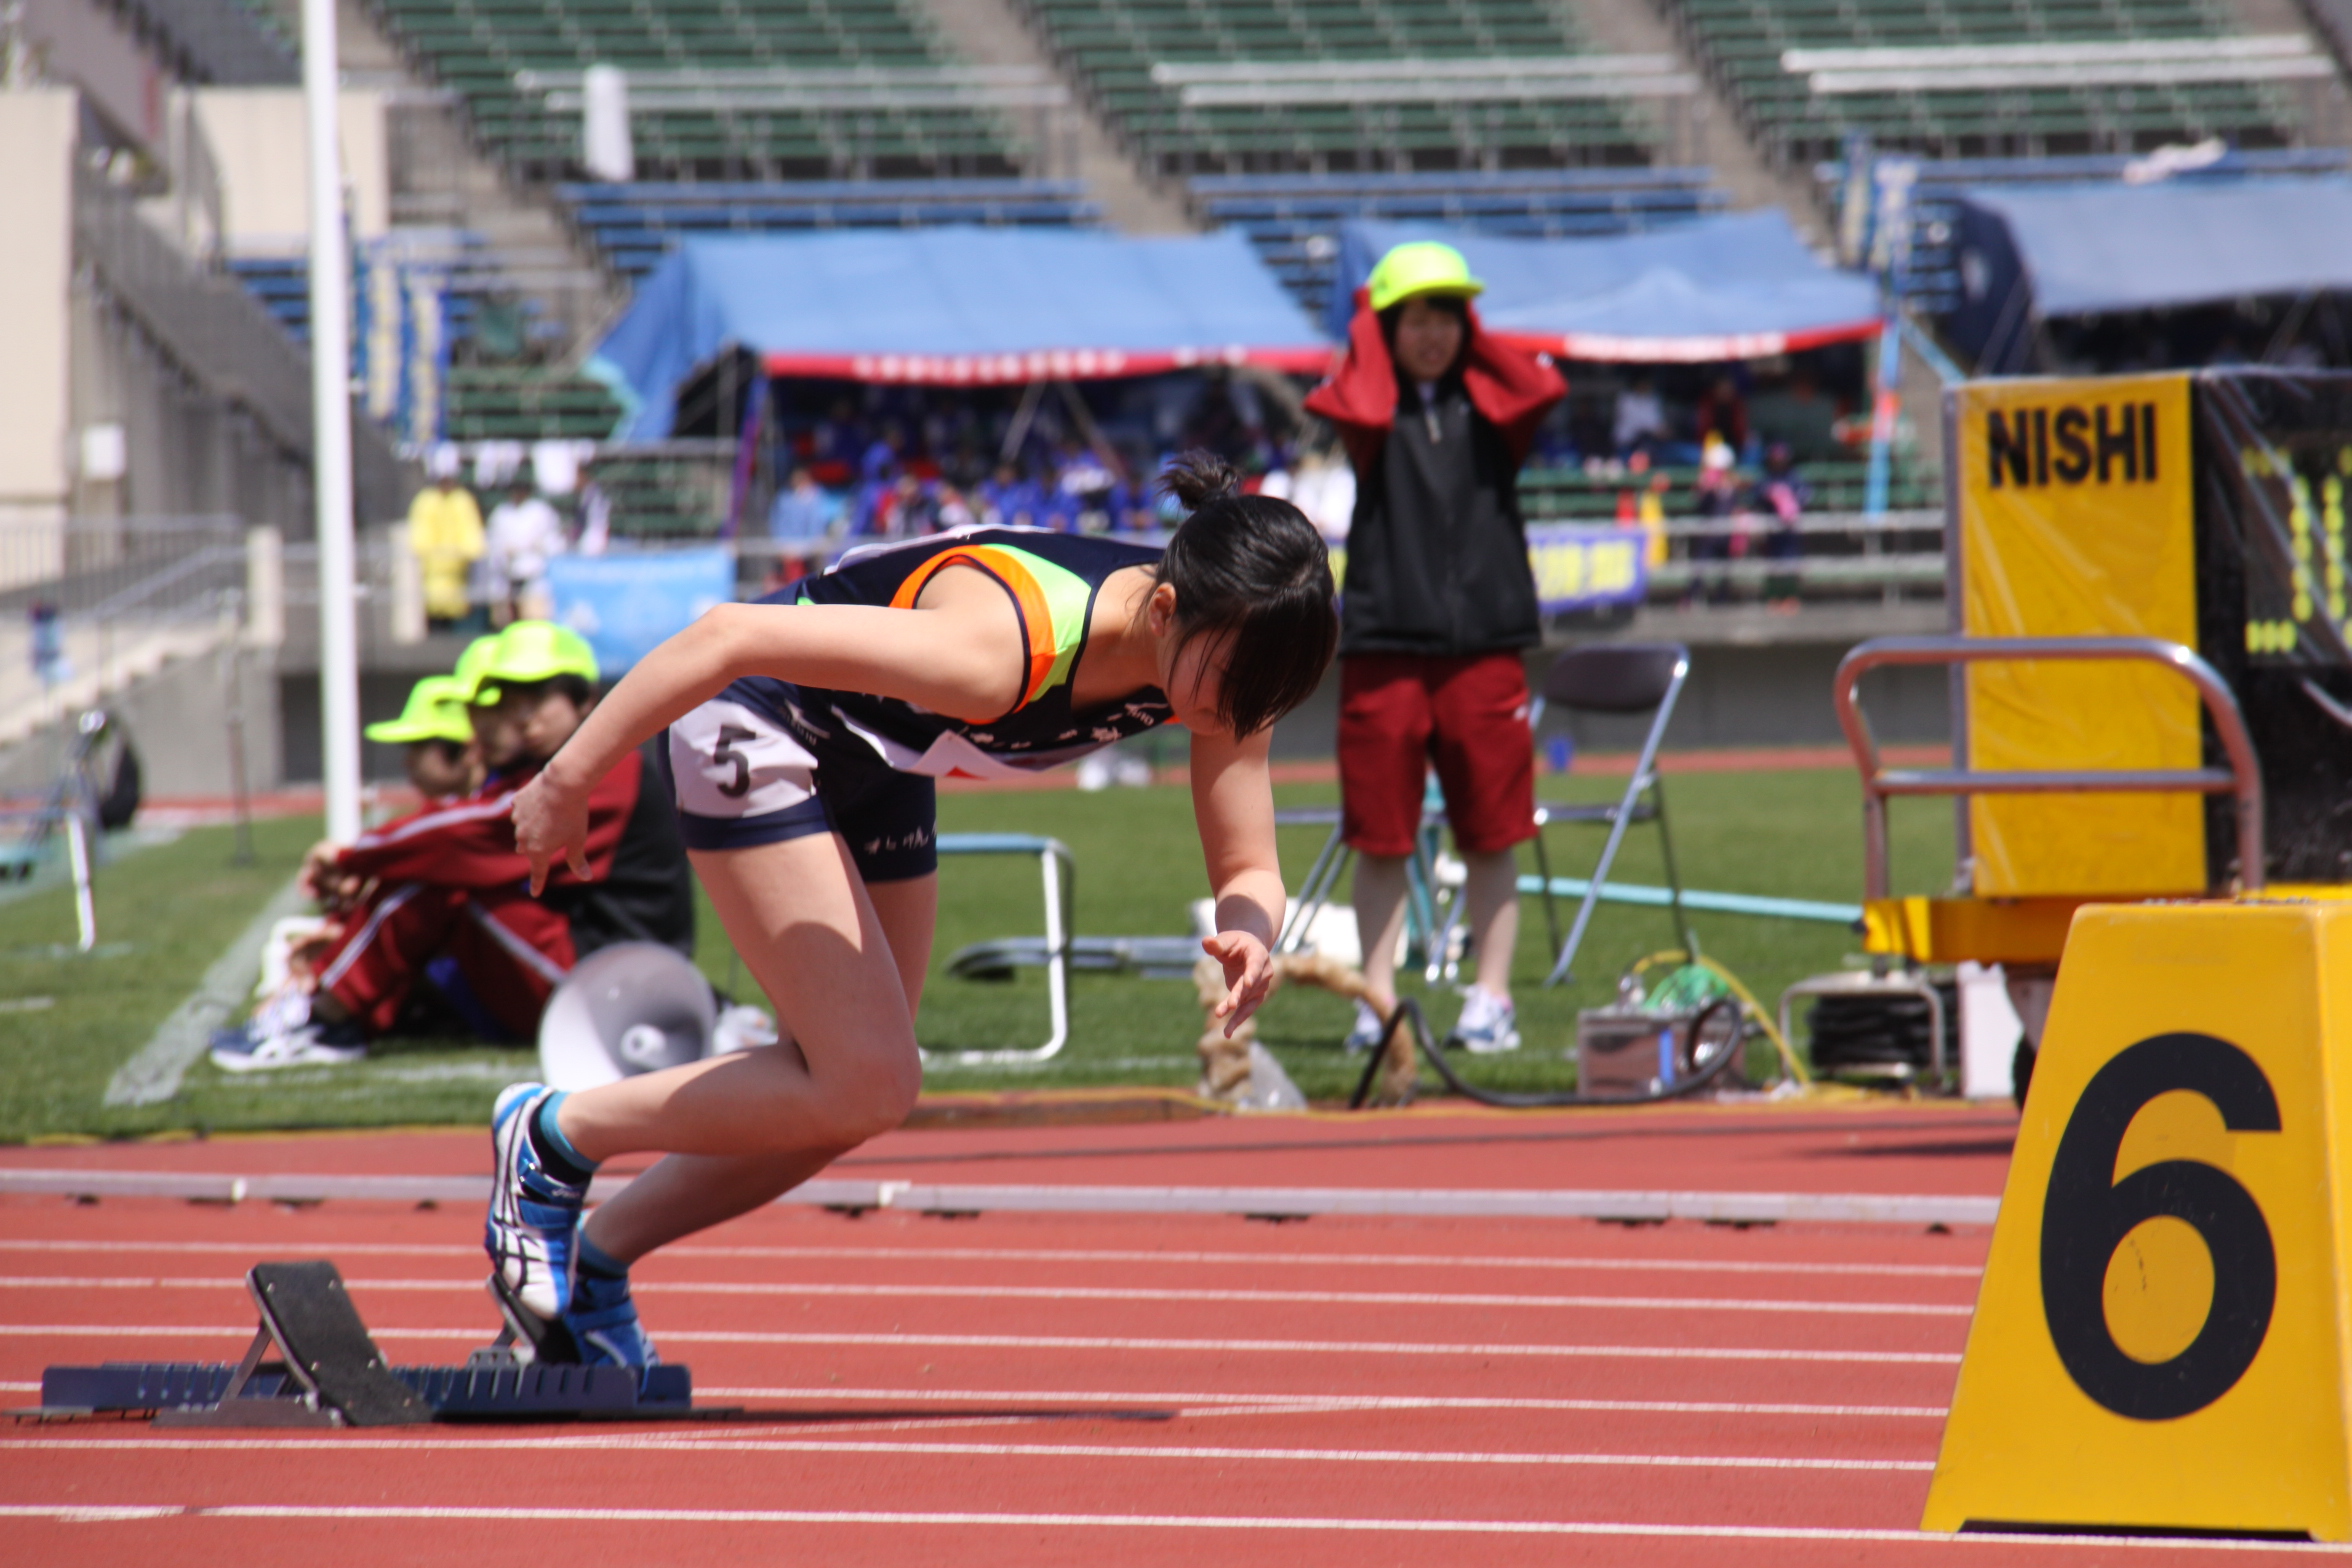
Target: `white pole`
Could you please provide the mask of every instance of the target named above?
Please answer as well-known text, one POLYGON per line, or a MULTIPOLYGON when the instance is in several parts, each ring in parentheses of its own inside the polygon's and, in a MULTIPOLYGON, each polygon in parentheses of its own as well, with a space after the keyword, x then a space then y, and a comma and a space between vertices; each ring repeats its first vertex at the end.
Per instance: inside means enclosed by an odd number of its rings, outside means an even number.
POLYGON ((348 843, 361 832, 357 676, 354 599, 348 268, 344 242, 342 188, 338 141, 337 0, 302 0, 303 64, 309 154, 310 236, 309 269, 320 648, 321 737, 328 839, 348 843))
POLYGON ((81 801, 69 803, 66 814, 66 825, 77 921, 77 950, 84 953, 92 952, 96 943, 96 933, 90 857, 81 801))

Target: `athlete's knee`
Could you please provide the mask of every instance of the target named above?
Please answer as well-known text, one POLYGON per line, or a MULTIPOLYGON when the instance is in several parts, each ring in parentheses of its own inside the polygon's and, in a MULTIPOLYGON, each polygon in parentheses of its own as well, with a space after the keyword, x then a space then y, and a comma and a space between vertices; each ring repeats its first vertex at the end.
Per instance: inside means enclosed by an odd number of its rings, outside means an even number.
POLYGON ((910 1039, 902 1051, 876 1052, 819 1077, 831 1140, 851 1148, 902 1124, 915 1105, 921 1086, 920 1060, 910 1039))

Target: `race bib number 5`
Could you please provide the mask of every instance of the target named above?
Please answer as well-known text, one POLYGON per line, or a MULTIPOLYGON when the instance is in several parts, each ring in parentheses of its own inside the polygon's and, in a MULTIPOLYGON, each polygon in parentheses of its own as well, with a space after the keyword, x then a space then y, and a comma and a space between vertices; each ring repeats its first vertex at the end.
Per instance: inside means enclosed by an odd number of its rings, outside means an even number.
POLYGON ((796 806, 809 799, 814 789, 815 759, 775 719, 741 703, 718 700, 703 704, 673 724, 668 741, 680 808, 697 817, 732 819, 762 815, 796 806))

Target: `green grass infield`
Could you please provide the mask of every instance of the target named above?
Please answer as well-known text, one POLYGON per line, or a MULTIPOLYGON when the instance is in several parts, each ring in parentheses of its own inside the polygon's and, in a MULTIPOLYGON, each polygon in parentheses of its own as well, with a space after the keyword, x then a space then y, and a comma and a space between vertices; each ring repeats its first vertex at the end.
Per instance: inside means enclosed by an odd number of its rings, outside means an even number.
MULTIPOLYGON (((199 1061, 171 1100, 151 1106, 108 1106, 105 1089, 295 869, 318 823, 288 819, 255 825, 256 864, 234 867, 228 828, 197 829, 110 860, 96 877, 100 947, 90 956, 68 954, 75 923, 67 890, 40 886, 0 902, 0 1141, 221 1131, 484 1122, 498 1086, 534 1074, 533 1051, 438 1040, 385 1040, 365 1063, 234 1077, 199 1061)), ((1206 892, 1188 792, 1177 786, 1083 794, 1071 789, 942 795, 941 830, 1051 834, 1071 846, 1076 858, 1075 930, 1086 935, 1179 935, 1188 929, 1188 903, 1206 892)), ((1860 794, 1850 771, 1670 775, 1667 786, 1680 859, 1690 887, 1834 902, 1858 902, 1861 878, 1860 794)), ((1081 974, 1072 980, 1072 1038, 1057 1060, 1038 1066, 933 1066, 928 1083, 940 1091, 1097 1086, 1191 1087, 1202 1017, 1189 983, 1081 974)), ((945 861, 935 965, 918 1028, 924 1046, 939 1050, 1035 1045, 1046 1037, 1046 988, 1041 970, 990 983, 946 977, 943 959, 969 942, 1042 930, 1036 861, 1006 856, 945 861)), ((1587 938, 1575 983, 1550 990, 1542 910, 1525 898, 1514 966, 1522 1050, 1463 1064, 1468 1076, 1501 1089, 1570 1088, 1576 1010, 1607 1001, 1627 963, 1675 943, 1665 910, 1604 904, 1587 938)), ((1732 968, 1769 1006, 1791 980, 1838 967, 1859 939, 1834 924, 1713 914, 1694 920, 1707 955, 1732 968)), ((1261 1036, 1311 1099, 1344 1100, 1361 1066, 1339 1048, 1352 1011, 1330 994, 1302 989, 1279 993, 1263 1012, 1261 1036)), ((1902 803, 1894 813, 1895 867, 1903 891, 1941 890, 1952 874, 1952 810, 1947 802, 1902 803)), ((697 960, 718 987, 754 1001, 756 990, 706 905, 697 960)), ((1599 829, 1555 826, 1548 837, 1555 875, 1586 875, 1602 843, 1599 829)), ((1655 831, 1636 825, 1617 866, 1618 881, 1662 882, 1655 831)), ((1281 856, 1293 888, 1322 843, 1323 829, 1284 829, 1281 856)), ((1546 777, 1546 799, 1614 799, 1621 780, 1546 777)), ((1461 1005, 1451 988, 1413 985, 1436 1028, 1447 1028, 1461 1005)), ((1283 805, 1328 804, 1336 786, 1294 785, 1278 791, 1283 805)))

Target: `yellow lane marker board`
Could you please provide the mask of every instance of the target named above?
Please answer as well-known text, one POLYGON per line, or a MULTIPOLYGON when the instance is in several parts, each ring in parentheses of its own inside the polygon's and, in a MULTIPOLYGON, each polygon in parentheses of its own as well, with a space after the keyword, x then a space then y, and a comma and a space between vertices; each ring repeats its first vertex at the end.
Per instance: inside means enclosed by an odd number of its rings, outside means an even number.
POLYGON ((2306 1534, 2326 1541, 2352 1538, 2346 1369, 2352 1234, 2352 906, 2203 905, 2086 906, 2072 924, 1922 1528, 2015 1526, 2306 1534))

